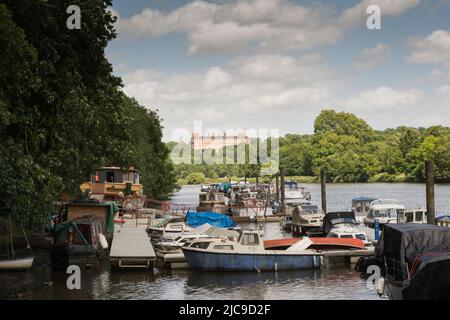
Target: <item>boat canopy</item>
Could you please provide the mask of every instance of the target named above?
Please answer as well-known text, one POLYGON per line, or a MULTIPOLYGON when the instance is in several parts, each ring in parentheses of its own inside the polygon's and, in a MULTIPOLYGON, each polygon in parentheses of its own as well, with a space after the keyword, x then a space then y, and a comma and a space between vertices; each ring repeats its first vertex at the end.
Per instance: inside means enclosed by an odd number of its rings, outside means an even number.
POLYGON ((229 217, 223 214, 214 212, 188 212, 186 215, 186 221, 188 225, 195 228, 207 223, 212 226, 220 228, 231 228, 236 226, 236 223, 229 217))
POLYGON ((378 256, 383 256, 387 259, 394 259, 403 264, 406 262, 411 266, 416 258, 424 254, 433 252, 436 253, 450 250, 450 228, 426 224, 386 224, 376 247, 375 252, 378 256))
POLYGON ((325 215, 325 216, 323 220, 323 224, 325 233, 327 234, 331 229, 334 225, 341 224, 352 224, 357 225, 354 212, 330 212, 325 215))
POLYGON ((378 199, 376 198, 370 197, 366 197, 362 196, 364 197, 359 197, 352 199, 352 202, 372 202, 378 199))

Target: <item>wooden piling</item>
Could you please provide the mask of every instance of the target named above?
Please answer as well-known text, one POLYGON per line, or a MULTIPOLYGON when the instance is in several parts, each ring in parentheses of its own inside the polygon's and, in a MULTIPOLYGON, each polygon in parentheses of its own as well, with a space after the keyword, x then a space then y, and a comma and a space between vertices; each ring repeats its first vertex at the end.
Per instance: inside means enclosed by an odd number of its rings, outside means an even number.
POLYGON ((278 202, 280 201, 280 197, 279 180, 279 174, 276 174, 275 176, 275 180, 276 196, 276 201, 278 202))
POLYGON ((430 224, 436 224, 435 215, 435 201, 434 182, 435 178, 434 173, 434 164, 432 160, 428 160, 425 164, 426 184, 426 192, 427 214, 427 223, 430 224))
POLYGON ((326 173, 325 169, 321 169, 320 173, 321 191, 321 197, 322 209, 325 214, 327 213, 327 208, 326 189, 326 173))
POLYGON ((284 169, 282 168, 280 168, 280 184, 281 198, 282 214, 284 215, 286 214, 285 197, 285 182, 284 169))

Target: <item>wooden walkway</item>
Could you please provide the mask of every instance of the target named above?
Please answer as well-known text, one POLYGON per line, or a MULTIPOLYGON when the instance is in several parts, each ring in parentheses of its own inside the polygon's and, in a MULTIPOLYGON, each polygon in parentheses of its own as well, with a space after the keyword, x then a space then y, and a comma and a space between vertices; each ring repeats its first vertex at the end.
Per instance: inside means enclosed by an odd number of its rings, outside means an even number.
POLYGON ((128 219, 126 223, 122 226, 116 226, 110 252, 110 260, 113 267, 122 268, 149 268, 153 267, 153 264, 156 259, 156 255, 145 228, 142 224, 138 224, 132 219, 128 219))

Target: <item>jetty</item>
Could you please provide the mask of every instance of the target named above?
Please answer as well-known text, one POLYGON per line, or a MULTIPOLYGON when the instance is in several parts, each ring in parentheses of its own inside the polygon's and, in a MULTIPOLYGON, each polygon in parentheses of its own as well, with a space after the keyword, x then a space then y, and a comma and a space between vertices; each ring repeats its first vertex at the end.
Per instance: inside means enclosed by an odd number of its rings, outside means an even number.
POLYGON ((126 222, 115 230, 110 253, 110 258, 111 266, 116 269, 127 268, 152 268, 155 260, 156 260, 156 255, 145 228, 134 219, 127 219, 126 222))

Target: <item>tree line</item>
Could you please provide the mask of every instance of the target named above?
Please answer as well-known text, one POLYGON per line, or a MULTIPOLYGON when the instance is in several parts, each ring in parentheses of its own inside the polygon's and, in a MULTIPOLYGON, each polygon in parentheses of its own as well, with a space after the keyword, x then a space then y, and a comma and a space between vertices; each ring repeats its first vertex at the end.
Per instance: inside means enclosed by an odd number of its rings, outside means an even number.
MULTIPOLYGON (((439 126, 434 126, 427 128, 416 128, 403 126, 382 131, 374 130, 363 120, 353 114, 331 110, 323 110, 314 122, 314 133, 309 135, 288 134, 281 138, 279 144, 280 164, 284 169, 287 176, 297 177, 302 181, 312 182, 317 180, 321 168, 325 168, 328 181, 337 183, 348 182, 421 182, 425 179, 424 161, 430 159, 435 161, 436 181, 443 183, 450 182, 450 128, 439 126)), ((256 177, 259 171, 257 165, 238 165, 216 164, 206 165, 180 164, 175 166, 175 172, 179 182, 186 183, 208 179, 216 179, 226 177, 256 177)), ((172 142, 169 147, 173 146, 172 142)))
POLYGON ((149 110, 122 93, 122 80, 113 74, 112 66, 105 56, 105 47, 116 35, 113 24, 116 20, 107 9, 111 4, 111 0, 48 1, 44 0, 4 0, 0 5, 0 47, 2 54, 0 61, 0 173, 0 208, 2 216, 10 213, 30 224, 43 220, 62 193, 74 195, 78 192, 80 183, 89 179, 90 173, 97 167, 111 165, 125 167, 132 165, 140 170, 146 194, 152 197, 163 197, 172 191, 175 182, 167 146, 162 141, 161 121, 156 110, 149 110), (82 7, 81 29, 69 30, 66 26, 66 8, 73 3, 82 7))

